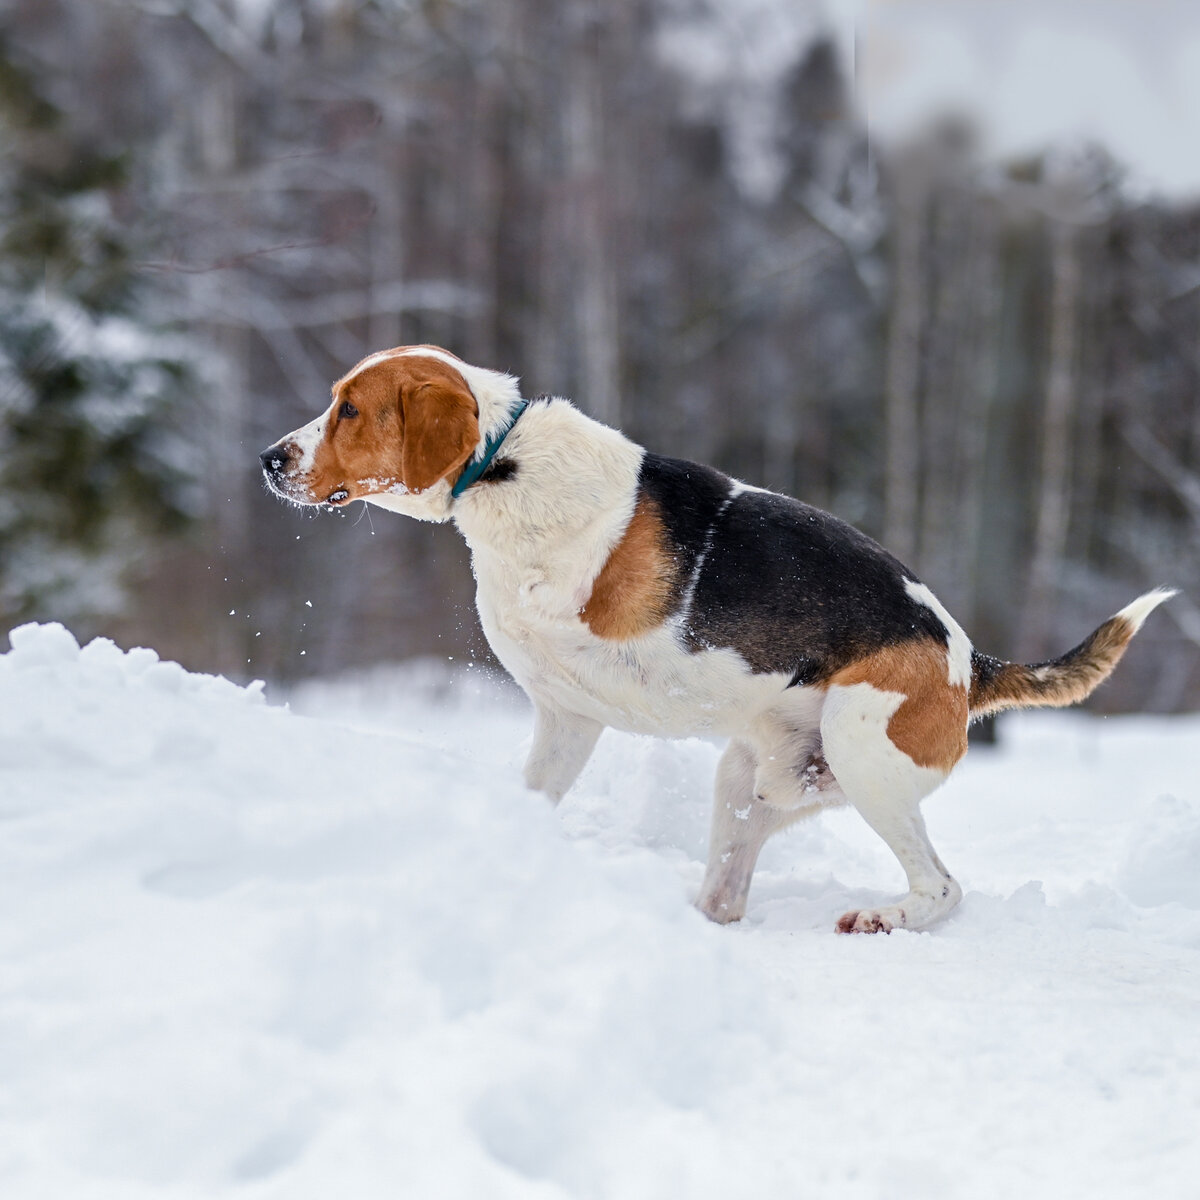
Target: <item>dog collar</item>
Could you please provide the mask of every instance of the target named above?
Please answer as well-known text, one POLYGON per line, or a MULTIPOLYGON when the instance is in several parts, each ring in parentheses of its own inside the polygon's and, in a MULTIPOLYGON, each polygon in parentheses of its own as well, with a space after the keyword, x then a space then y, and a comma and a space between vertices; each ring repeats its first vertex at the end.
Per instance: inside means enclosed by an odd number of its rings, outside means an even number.
POLYGON ((519 418, 528 406, 529 401, 523 400, 511 411, 508 421, 502 428, 487 439, 481 457, 469 462, 451 489, 451 498, 457 498, 471 486, 479 480, 519 418))

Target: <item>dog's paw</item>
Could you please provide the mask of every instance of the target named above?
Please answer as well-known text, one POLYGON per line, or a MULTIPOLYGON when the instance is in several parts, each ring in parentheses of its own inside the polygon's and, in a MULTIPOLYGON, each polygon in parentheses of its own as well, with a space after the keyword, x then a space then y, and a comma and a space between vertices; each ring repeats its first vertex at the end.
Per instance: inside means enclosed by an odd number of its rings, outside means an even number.
POLYGON ((843 934, 860 933, 890 933, 894 927, 905 925, 905 914, 903 909, 889 909, 887 910, 863 910, 847 912, 840 917, 836 924, 836 931, 843 934))
POLYGON ((743 918, 745 910, 745 897, 739 903, 728 889, 722 889, 714 893, 700 896, 695 903, 697 910, 714 923, 723 925, 737 922, 743 918))

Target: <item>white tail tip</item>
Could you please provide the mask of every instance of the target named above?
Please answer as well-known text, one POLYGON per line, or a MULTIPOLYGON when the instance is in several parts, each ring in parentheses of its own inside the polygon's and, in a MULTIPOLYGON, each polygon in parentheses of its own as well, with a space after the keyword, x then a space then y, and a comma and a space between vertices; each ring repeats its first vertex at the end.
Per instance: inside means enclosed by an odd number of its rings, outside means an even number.
POLYGON ((1151 612, 1160 604, 1177 594, 1179 589, 1160 587, 1142 595, 1118 612, 1115 617, 1124 619, 1132 625, 1134 632, 1138 631, 1151 612))

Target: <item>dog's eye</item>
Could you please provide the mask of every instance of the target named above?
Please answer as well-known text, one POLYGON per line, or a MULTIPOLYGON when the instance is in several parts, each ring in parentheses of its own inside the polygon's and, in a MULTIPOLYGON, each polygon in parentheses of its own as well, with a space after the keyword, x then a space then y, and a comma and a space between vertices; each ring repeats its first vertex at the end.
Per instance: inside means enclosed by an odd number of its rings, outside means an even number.
POLYGON ((358 411, 356 407, 348 401, 344 401, 341 405, 338 411, 338 415, 339 419, 344 418, 353 418, 358 415, 358 411))

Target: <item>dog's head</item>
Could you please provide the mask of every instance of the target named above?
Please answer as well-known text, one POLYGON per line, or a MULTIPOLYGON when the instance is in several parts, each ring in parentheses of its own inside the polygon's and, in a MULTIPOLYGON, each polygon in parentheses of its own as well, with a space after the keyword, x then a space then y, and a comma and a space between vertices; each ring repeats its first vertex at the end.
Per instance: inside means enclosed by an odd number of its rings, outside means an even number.
POLYGON ((401 347, 369 355, 333 385, 331 406, 312 422, 282 438, 259 456, 267 483, 276 494, 297 504, 342 506, 361 498, 425 520, 446 520, 450 511, 450 489, 466 463, 477 453, 488 433, 520 398, 516 380, 500 373, 476 368, 433 346, 401 347))

